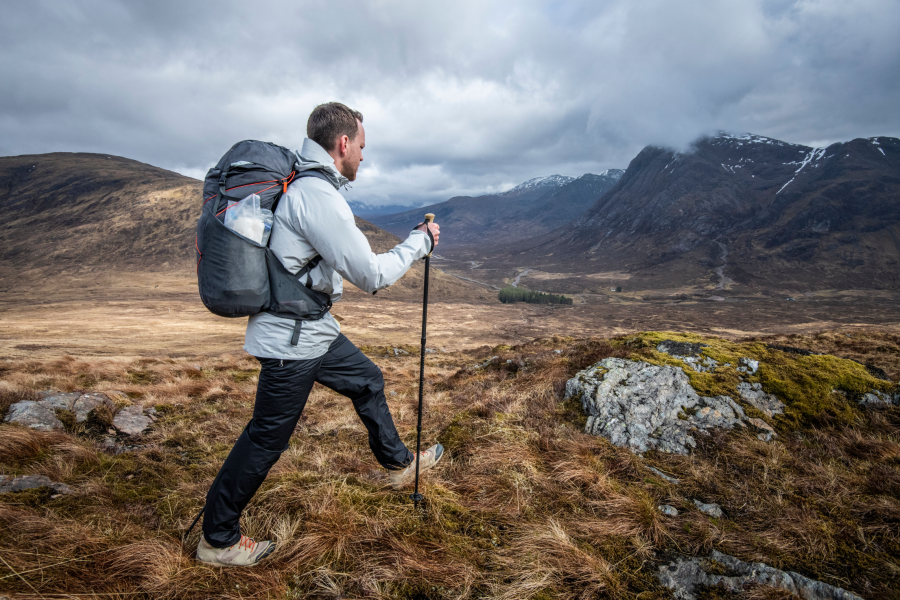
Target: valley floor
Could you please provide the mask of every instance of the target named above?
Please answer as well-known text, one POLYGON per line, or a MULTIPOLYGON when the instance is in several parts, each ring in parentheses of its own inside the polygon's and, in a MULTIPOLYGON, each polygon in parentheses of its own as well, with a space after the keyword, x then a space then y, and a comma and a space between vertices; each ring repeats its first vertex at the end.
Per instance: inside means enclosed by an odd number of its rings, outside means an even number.
MULTIPOLYGON (((827 329, 876 327, 886 331, 900 331, 900 293, 854 291, 798 297, 794 302, 782 297, 759 296, 721 300, 685 297, 678 301, 649 292, 582 294, 574 306, 511 304, 480 300, 476 303, 434 300, 429 305, 428 347, 453 351, 503 344, 514 344, 555 335, 608 337, 643 330, 690 331, 732 338, 750 335, 805 333, 827 329)), ((182 356, 241 352, 246 319, 222 319, 208 312, 197 297, 195 279, 159 273, 125 273, 71 276, 18 284, 6 277, 6 290, 0 290, 0 355, 11 358, 74 356, 182 356)), ((351 287, 332 312, 342 318, 342 331, 358 345, 418 346, 421 325, 421 298, 413 297, 398 298, 388 293, 370 297, 351 287)))
MULTIPOLYGON (((159 418, 143 436, 117 435, 101 417, 48 433, 0 423, 0 475, 43 475, 72 489, 63 495, 44 488, 0 495, 0 592, 23 598, 369 598, 430 599, 671 598, 656 573, 679 556, 708 556, 712 550, 802 574, 869 598, 900 598, 900 407, 872 411, 840 399, 840 411, 773 421, 779 438, 766 443, 747 431, 723 431, 700 440, 693 455, 636 454, 583 432, 585 417, 579 403, 563 400, 566 380, 605 356, 658 360, 641 330, 679 330, 734 340, 764 335, 769 342, 831 353, 878 367, 895 380, 900 376, 900 308, 881 297, 787 302, 770 298, 744 302, 697 301, 674 304, 624 295, 605 303, 561 307, 437 302, 430 306, 427 367, 424 441, 444 443, 449 457, 425 478, 426 509, 416 513, 404 493, 394 493, 366 447, 366 434, 349 401, 317 385, 289 446, 243 518, 244 533, 280 543, 267 565, 253 569, 219 570, 192 561, 196 530, 182 547, 180 536, 201 507, 209 483, 251 414, 259 364, 241 351, 244 321, 216 318, 202 307, 189 279, 140 273, 61 280, 54 286, 8 285, 0 297, 0 414, 13 402, 37 398, 39 390, 117 392, 121 403, 155 408, 159 418), (696 510, 695 499, 720 505, 725 516, 714 519, 696 510), (675 517, 660 513, 660 504, 678 508, 675 517), (681 481, 677 484, 648 470, 650 466, 681 481)), ((415 440, 420 303, 350 292, 335 308, 346 334, 384 370, 389 407, 407 445, 415 440)), ((705 588, 698 598, 791 598, 785 593, 753 587, 736 596, 705 588)))

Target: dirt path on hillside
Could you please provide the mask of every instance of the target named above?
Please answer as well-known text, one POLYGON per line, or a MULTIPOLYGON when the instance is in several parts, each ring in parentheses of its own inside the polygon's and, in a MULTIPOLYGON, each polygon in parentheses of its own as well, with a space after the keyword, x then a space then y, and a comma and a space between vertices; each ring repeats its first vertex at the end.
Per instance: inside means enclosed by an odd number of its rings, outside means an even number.
POLYGON ((724 243, 716 241, 722 252, 719 258, 722 260, 722 264, 713 270, 720 279, 715 288, 717 290, 724 290, 728 284, 734 281, 724 275, 724 270, 727 265, 728 248, 724 243))

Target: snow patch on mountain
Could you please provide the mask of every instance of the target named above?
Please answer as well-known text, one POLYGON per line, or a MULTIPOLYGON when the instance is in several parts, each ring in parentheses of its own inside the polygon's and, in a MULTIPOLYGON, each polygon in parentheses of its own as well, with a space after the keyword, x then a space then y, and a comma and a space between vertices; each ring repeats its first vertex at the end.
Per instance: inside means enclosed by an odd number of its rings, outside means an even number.
POLYGON ((624 174, 626 170, 620 169, 607 169, 598 174, 599 176, 604 177, 608 177, 614 180, 614 181, 618 181, 624 174))
POLYGON ((558 188, 575 180, 575 178, 556 174, 550 176, 533 178, 498 195, 507 195, 516 192, 540 188, 558 188))

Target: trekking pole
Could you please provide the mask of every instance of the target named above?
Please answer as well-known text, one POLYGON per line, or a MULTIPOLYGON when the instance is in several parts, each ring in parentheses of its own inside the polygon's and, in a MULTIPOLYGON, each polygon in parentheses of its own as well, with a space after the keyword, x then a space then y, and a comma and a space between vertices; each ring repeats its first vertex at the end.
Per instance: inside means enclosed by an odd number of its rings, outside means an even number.
MULTIPOLYGON (((419 393, 417 429, 415 485, 414 493, 409 497, 414 503, 417 510, 419 502, 424 501, 424 496, 419 493, 419 471, 423 405, 424 371, 425 367, 426 333, 430 263, 430 258, 434 248, 434 240, 431 232, 427 231, 428 236, 432 241, 432 250, 425 257, 424 293, 423 300, 422 334, 421 339, 420 362, 419 393)), ((425 217, 426 231, 436 215, 429 212, 425 217)))

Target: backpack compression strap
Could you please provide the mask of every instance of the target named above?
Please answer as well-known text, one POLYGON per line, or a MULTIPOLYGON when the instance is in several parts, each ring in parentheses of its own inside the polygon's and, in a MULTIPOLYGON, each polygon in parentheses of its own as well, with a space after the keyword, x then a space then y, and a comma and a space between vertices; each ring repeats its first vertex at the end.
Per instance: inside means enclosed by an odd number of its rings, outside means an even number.
MULTIPOLYGON (((305 275, 308 275, 310 271, 316 267, 322 259, 321 255, 317 255, 307 263, 296 275, 297 279, 305 275)), ((295 324, 293 328, 290 344, 292 346, 297 346, 302 325, 302 320, 295 320, 295 324)), ((311 276, 307 278, 306 288, 312 289, 311 276)))

